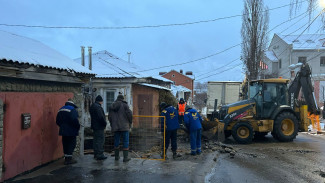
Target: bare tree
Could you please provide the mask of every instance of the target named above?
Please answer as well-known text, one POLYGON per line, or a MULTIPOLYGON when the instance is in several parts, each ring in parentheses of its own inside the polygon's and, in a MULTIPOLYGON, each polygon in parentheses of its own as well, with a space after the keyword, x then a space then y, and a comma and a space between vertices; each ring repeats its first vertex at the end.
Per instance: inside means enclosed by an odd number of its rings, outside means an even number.
POLYGON ((269 15, 268 8, 264 6, 263 0, 244 0, 244 9, 242 19, 242 27, 241 31, 242 41, 242 49, 241 58, 244 64, 244 69, 248 75, 249 80, 257 79, 259 71, 259 64, 263 57, 263 53, 266 47, 267 39, 267 34, 269 19, 269 15))
MULTIPOLYGON (((298 0, 291 0, 290 7, 290 16, 292 16, 292 14, 296 14, 296 13, 301 7, 303 5, 301 4, 307 1, 298 0)), ((317 2, 319 1, 317 0, 307 0, 308 5, 307 8, 307 9, 309 13, 309 19, 311 19, 311 16, 314 10, 315 10, 314 6, 315 7, 317 2)))
POLYGON ((202 111, 202 109, 206 106, 207 92, 207 82, 196 82, 195 85, 195 90, 194 101, 194 105, 197 110, 202 111))

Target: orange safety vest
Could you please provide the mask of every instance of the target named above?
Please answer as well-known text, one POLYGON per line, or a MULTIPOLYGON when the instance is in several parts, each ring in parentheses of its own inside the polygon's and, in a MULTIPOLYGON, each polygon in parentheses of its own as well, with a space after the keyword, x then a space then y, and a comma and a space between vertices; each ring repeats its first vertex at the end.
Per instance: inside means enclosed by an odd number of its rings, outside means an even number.
POLYGON ((180 116, 184 116, 185 110, 186 102, 183 104, 178 103, 178 108, 179 114, 180 116))

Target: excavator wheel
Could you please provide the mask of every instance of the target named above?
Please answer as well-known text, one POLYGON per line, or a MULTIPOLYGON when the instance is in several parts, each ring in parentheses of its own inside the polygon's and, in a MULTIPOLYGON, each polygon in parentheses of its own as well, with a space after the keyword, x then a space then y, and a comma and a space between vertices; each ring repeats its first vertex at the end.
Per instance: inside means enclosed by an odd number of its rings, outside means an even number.
POLYGON ((254 136, 254 134, 253 127, 247 122, 239 122, 233 126, 231 133, 233 137, 238 143, 242 144, 246 144, 251 143, 254 136))
POLYGON ((231 131, 229 130, 225 130, 225 138, 227 138, 231 136, 231 131))
POLYGON ((273 133, 272 131, 272 136, 276 139, 283 142, 288 142, 293 140, 297 136, 298 132, 298 125, 299 127, 298 121, 294 114, 293 114, 289 112, 285 112, 280 114, 276 117, 276 118, 274 122, 273 133))

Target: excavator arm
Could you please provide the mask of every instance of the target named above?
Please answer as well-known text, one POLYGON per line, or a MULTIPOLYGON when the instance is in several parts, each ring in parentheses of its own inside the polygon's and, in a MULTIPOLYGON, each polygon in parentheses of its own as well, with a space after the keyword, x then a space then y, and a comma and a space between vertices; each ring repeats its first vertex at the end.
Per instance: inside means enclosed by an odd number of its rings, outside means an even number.
POLYGON ((290 85, 288 90, 289 96, 290 105, 294 110, 295 101, 298 97, 300 90, 302 90, 305 101, 308 107, 308 111, 312 114, 319 115, 320 111, 317 105, 316 98, 315 100, 314 90, 311 81, 311 70, 308 64, 304 62, 301 66, 300 70, 296 75, 295 79, 293 81, 290 85))

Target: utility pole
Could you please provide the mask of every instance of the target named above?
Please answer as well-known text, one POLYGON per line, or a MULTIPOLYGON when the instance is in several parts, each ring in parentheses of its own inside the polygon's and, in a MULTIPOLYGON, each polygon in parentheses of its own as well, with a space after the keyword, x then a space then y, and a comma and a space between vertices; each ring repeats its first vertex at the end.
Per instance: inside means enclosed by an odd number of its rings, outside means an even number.
POLYGON ((131 52, 127 52, 128 56, 128 61, 130 64, 130 58, 131 52))

